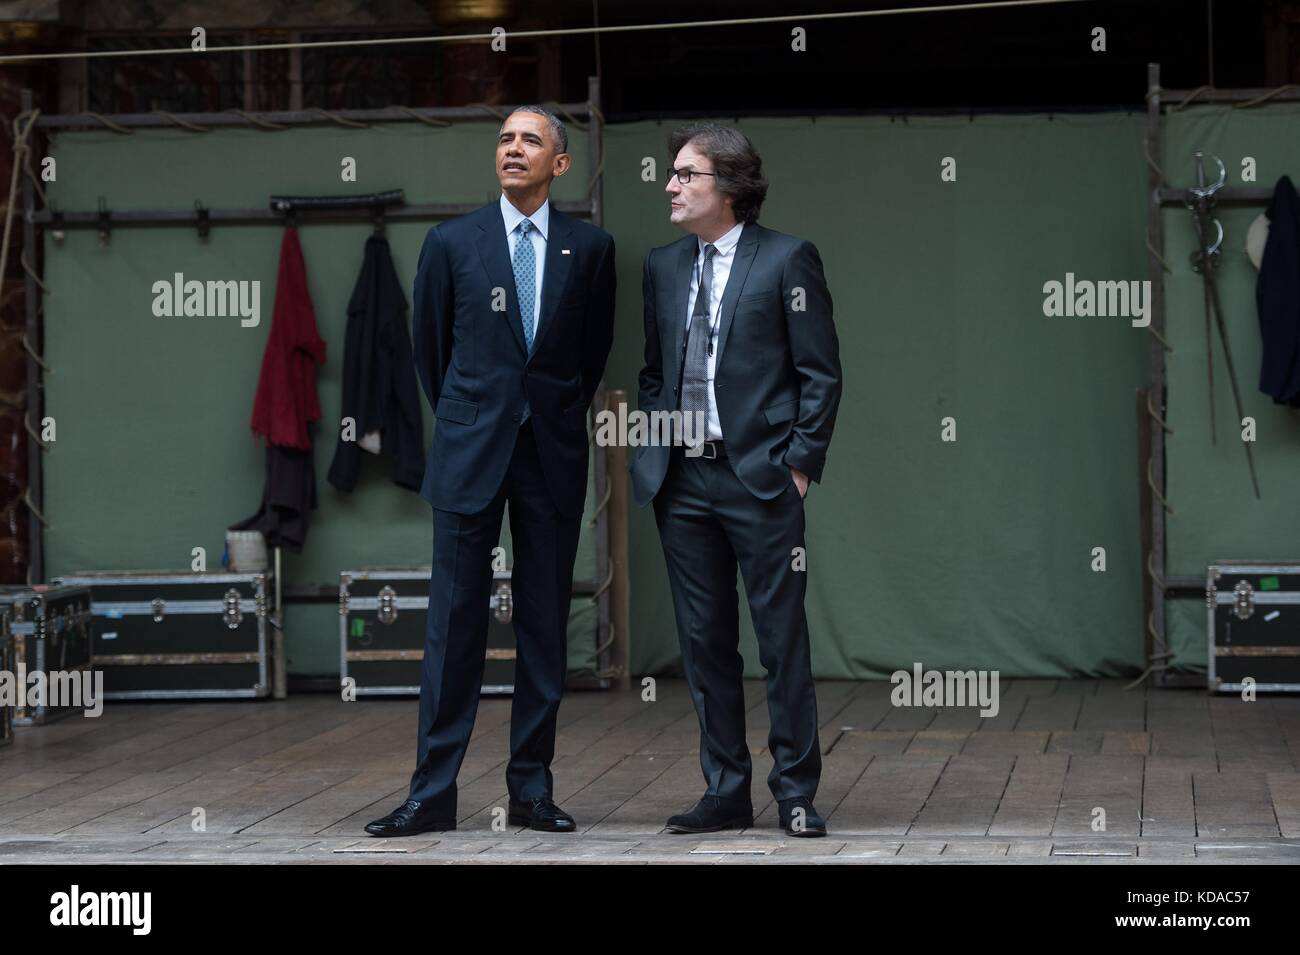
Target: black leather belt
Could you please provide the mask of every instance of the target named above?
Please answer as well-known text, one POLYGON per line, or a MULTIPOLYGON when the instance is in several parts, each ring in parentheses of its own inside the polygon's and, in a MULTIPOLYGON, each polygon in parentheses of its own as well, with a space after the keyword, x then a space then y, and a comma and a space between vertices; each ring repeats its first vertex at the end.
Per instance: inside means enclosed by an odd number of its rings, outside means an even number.
POLYGON ((701 460, 712 460, 725 459, 727 455, 723 441, 707 441, 703 442, 698 454, 693 453, 696 449, 680 445, 676 446, 684 456, 701 460))

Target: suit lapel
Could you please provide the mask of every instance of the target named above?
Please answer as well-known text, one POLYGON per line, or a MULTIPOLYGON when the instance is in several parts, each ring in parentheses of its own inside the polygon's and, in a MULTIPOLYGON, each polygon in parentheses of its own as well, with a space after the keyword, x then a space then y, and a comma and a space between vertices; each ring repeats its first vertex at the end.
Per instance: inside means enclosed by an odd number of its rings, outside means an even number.
POLYGON ((747 223, 743 228, 735 254, 721 305, 721 312, 715 369, 720 368, 729 334, 733 321, 736 306, 758 247, 758 226, 753 223, 747 223))
POLYGON ((573 259, 572 224, 568 217, 558 212, 552 203, 549 215, 549 222, 544 265, 540 314, 533 346, 533 355, 538 352, 552 327, 558 303, 566 286, 573 259), (570 254, 564 254, 564 250, 569 250, 570 254))
POLYGON ((670 302, 671 320, 669 327, 674 329, 675 349, 672 353, 674 360, 674 367, 679 368, 684 353, 686 329, 687 307, 695 257, 698 251, 698 241, 695 236, 688 236, 689 241, 684 241, 673 266, 674 292, 670 302))
POLYGON ((521 352, 526 358, 528 353, 523 335, 522 322, 518 307, 513 268, 509 255, 509 246, 506 238, 504 221, 498 203, 493 203, 483 209, 478 224, 480 231, 476 244, 482 263, 489 279, 491 288, 504 288, 506 292, 506 312, 495 313, 505 321, 521 352))

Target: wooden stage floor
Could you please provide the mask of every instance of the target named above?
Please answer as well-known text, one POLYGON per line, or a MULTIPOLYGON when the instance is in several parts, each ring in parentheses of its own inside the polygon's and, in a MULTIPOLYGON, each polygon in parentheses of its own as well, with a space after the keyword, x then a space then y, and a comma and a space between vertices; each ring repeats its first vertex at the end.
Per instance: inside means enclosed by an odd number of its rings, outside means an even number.
POLYGON ((657 702, 643 702, 639 692, 573 692, 562 702, 554 772, 557 801, 576 818, 580 832, 565 836, 493 827, 493 808, 505 806, 510 701, 484 698, 460 779, 459 830, 391 840, 369 838, 360 827, 402 802, 414 758, 418 703, 414 699, 341 701, 330 695, 298 695, 284 701, 184 703, 109 703, 99 718, 72 717, 43 727, 18 727, 14 744, 0 750, 0 863, 45 862, 414 863, 418 862, 955 863, 1300 863, 1300 697, 1218 698, 1196 690, 1123 690, 1121 681, 1002 681, 1000 714, 982 719, 974 709, 910 709, 891 706, 889 683, 818 682, 824 776, 815 802, 831 829, 827 839, 787 838, 776 826, 775 806, 767 789, 766 708, 762 681, 746 682, 756 821, 752 830, 696 836, 666 834, 665 818, 690 807, 705 788, 698 764, 698 724, 682 680, 660 679, 657 702), (1094 807, 1105 809, 1105 832, 1093 831, 1094 807), (206 832, 191 829, 196 807, 205 811, 206 832))

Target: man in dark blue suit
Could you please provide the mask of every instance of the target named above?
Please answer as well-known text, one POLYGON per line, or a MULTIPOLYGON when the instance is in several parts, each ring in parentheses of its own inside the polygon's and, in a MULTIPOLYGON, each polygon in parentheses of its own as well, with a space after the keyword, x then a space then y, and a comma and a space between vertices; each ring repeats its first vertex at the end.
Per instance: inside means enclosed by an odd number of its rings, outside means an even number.
POLYGON ((557 715, 566 676, 566 634, 573 574, 589 469, 587 415, 612 344, 615 295, 615 248, 609 233, 555 210, 548 201, 551 182, 570 168, 566 130, 558 118, 542 107, 524 107, 510 115, 500 129, 495 164, 502 191, 499 201, 429 229, 420 255, 414 292, 414 352, 419 378, 437 419, 420 494, 433 506, 433 559, 420 699, 418 758, 406 803, 365 827, 372 836, 395 836, 456 828, 458 776, 475 720, 485 662, 492 552, 508 505, 514 552, 512 586, 517 654, 507 777, 510 823, 547 831, 574 831, 574 819, 554 803, 551 771, 557 715))

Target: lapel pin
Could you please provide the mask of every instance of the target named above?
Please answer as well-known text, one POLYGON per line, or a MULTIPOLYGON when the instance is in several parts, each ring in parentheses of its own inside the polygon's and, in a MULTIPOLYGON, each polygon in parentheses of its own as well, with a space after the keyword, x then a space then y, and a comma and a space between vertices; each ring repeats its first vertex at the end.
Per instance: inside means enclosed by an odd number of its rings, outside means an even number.
POLYGON ((569 249, 561 249, 561 254, 565 255, 569 255, 571 254, 571 250, 569 249))

